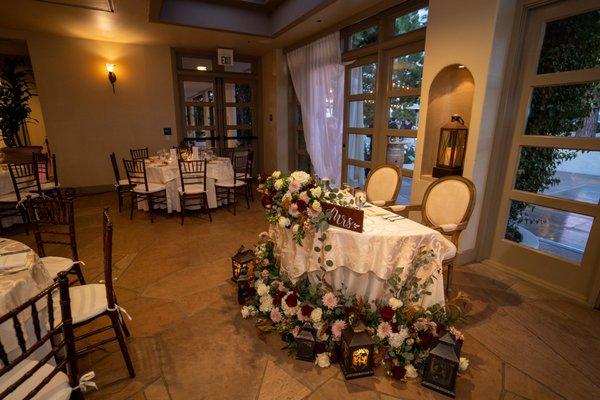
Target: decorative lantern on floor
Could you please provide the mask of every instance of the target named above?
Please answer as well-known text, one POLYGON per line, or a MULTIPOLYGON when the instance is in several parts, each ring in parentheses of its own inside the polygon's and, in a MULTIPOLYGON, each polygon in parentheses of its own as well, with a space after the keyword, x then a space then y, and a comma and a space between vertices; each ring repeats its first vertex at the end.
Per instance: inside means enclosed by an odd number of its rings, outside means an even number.
POLYGON ((422 385, 428 388, 454 398, 455 396, 455 390, 456 378, 459 367, 459 356, 454 338, 448 333, 441 338, 436 346, 430 352, 425 367, 422 379, 422 385))
POLYGON ((438 178, 451 175, 462 175, 468 134, 468 129, 464 124, 464 120, 456 114, 451 116, 451 121, 441 128, 440 137, 437 155, 436 165, 433 169, 432 176, 438 178))
POLYGON ((341 352, 340 365, 343 373, 346 380, 362 377, 370 376, 374 374, 373 368, 373 359, 374 343, 370 336, 367 334, 365 325, 360 321, 357 325, 350 324, 342 331, 341 346, 341 352))
POLYGON ((252 296, 252 290, 251 283, 248 277, 246 270, 242 269, 237 279, 237 292, 238 304, 242 305, 246 303, 247 299, 252 296))
POLYGON ((315 360, 315 349, 316 343, 312 327, 309 322, 305 322, 300 332, 296 338, 297 344, 297 350, 296 359, 312 362, 315 360))
POLYGON ((253 274, 254 264, 255 255, 253 251, 249 249, 244 251, 244 246, 241 246, 236 253, 232 258, 232 281, 236 282, 242 270, 245 269, 249 278, 253 274))

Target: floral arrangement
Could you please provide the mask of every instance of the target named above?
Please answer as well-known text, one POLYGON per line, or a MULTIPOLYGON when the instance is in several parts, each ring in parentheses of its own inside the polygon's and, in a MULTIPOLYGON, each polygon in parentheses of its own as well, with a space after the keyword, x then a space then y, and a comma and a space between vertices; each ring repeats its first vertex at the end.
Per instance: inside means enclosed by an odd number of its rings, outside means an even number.
MULTIPOLYGON (((309 322, 316 333, 316 365, 326 367, 339 360, 342 330, 354 320, 362 320, 376 344, 376 365, 384 364, 388 375, 396 379, 414 378, 418 376, 430 349, 436 344, 437 338, 450 331, 458 344, 462 344, 464 337, 453 325, 464 318, 467 301, 466 296, 460 293, 444 306, 437 305, 427 308, 416 305, 416 300, 425 293, 432 279, 431 269, 433 254, 430 250, 420 249, 407 273, 403 276, 403 269, 399 268, 387 283, 391 296, 388 301, 366 302, 353 295, 347 295, 343 288, 336 291, 323 282, 311 285, 306 277, 294 283, 279 268, 273 252, 274 244, 267 233, 261 233, 255 252, 257 261, 254 273, 254 295, 241 310, 243 318, 256 317, 258 329, 267 332, 276 332, 280 334, 290 354, 294 354, 297 348, 296 339, 304 322, 309 322)), ((309 179, 304 179, 296 192, 315 188, 309 179)), ((278 192, 270 192, 272 181, 261 189, 271 199, 276 198, 278 192)), ((290 215, 289 224, 304 224, 303 217, 290 215)), ((307 209, 322 197, 308 194, 307 209)), ((269 205, 280 208, 283 200, 266 200, 269 205)), ((468 366, 468 359, 460 358, 460 369, 464 371, 468 366)), ((287 179, 277 185, 281 188, 292 183, 296 178, 287 179)), ((286 209, 296 200, 293 194, 286 209)), ((271 219, 277 215, 267 211, 271 219)), ((312 218, 320 219, 316 212, 312 218)), ((272 178, 280 179, 280 175, 272 178)))

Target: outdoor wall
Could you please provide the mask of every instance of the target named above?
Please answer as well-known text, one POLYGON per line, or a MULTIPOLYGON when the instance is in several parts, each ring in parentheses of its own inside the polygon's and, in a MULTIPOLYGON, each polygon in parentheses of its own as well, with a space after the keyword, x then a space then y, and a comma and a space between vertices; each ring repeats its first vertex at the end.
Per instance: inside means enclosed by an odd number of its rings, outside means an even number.
MULTIPOLYGON (((425 143, 425 135, 439 134, 439 130, 428 130, 427 123, 432 119, 428 117, 429 92, 433 80, 441 70, 450 65, 459 64, 466 65, 474 79, 473 98, 469 127, 469 135, 463 176, 472 180, 475 184, 478 196, 473 214, 467 230, 462 234, 460 248, 462 261, 473 259, 475 243, 481 212, 483 196, 490 157, 494 124, 496 119, 506 55, 512 27, 512 19, 516 0, 463 0, 459 1, 429 0, 429 18, 426 37, 420 118, 417 143, 425 143)), ((425 159, 428 164, 435 158, 430 154, 424 154, 424 151, 436 151, 435 147, 417 146, 416 159, 411 199, 411 203, 419 203, 427 186, 433 181, 430 176, 431 164, 424 165, 425 159)), ((432 141, 437 142, 438 135, 432 141)))
POLYGON ((144 46, 75 39, 28 32, 8 31, 0 30, 0 37, 26 39, 28 45, 47 136, 52 150, 56 155, 62 184, 66 186, 85 187, 113 184, 114 179, 108 155, 113 150, 119 159, 128 155, 131 147, 149 147, 151 152, 177 144, 175 132, 175 112, 170 49, 166 46, 144 46), (106 63, 116 63, 116 94, 112 92, 105 68, 106 63), (163 136, 163 127, 172 127, 174 136, 163 136))

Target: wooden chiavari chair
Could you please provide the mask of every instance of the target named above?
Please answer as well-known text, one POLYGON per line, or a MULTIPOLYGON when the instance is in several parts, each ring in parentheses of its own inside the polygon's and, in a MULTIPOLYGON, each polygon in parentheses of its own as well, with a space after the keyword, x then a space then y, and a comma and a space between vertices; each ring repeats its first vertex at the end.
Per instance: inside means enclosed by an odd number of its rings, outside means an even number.
POLYGON ((32 162, 27 163, 15 164, 9 164, 9 170, 14 192, 6 194, 0 196, 0 218, 20 216, 25 225, 28 234, 28 216, 25 208, 22 202, 28 195, 32 197, 38 197, 42 193, 37 169, 37 165, 32 162))
POLYGON ((79 260, 78 255, 75 226, 73 200, 64 197, 54 198, 43 197, 33 198, 29 196, 25 202, 29 217, 32 224, 39 257, 53 279, 57 277, 60 272, 74 273, 82 286, 85 282, 81 267, 84 263, 79 260), (46 255, 46 244, 58 245, 64 247, 69 247, 71 251, 71 258, 46 255))
POLYGON ((185 161, 181 159, 178 160, 181 185, 178 189, 181 207, 181 225, 184 225, 184 220, 186 208, 186 202, 189 200, 198 200, 198 204, 192 205, 199 205, 203 211, 207 211, 211 223, 213 221, 208 203, 206 188, 207 160, 199 160, 185 161))
POLYGON ((234 157, 236 150, 236 148, 226 147, 222 148, 221 147, 220 156, 220 157, 229 158, 233 164, 233 162, 234 157))
POLYGON ((130 186, 132 187, 131 194, 131 202, 130 219, 132 219, 135 206, 140 202, 147 201, 151 223, 153 222, 154 205, 166 205, 166 186, 162 184, 148 182, 146 168, 144 160, 127 160, 123 159, 124 164, 130 186))
POLYGON ((126 337, 130 335, 123 318, 122 313, 130 318, 124 309, 118 305, 113 285, 112 268, 112 245, 113 225, 106 207, 102 213, 103 227, 104 271, 104 283, 71 286, 69 290, 72 303, 72 312, 73 326, 77 328, 93 322, 102 317, 109 317, 111 324, 75 337, 76 343, 83 339, 88 338, 113 328, 114 336, 89 345, 77 351, 78 356, 86 354, 112 341, 117 341, 129 373, 130 377, 136 376, 126 343, 126 337))
POLYGON ((50 156, 46 153, 34 153, 32 155, 32 160, 36 165, 40 179, 40 184, 41 190, 45 193, 59 193, 60 184, 58 178, 56 159, 55 153, 50 156))
POLYGON ((20 353, 12 361, 7 354, 4 345, 0 344, 0 359, 3 365, 0 371, 0 398, 6 400, 83 399, 82 391, 86 386, 84 382, 79 382, 77 359, 70 306, 69 283, 66 274, 60 273, 56 282, 10 312, 0 317, 0 325, 12 323, 20 353), (30 320, 33 326, 34 336, 25 334, 23 325, 25 321, 26 328, 30 320), (56 303, 59 299, 60 322, 55 321, 56 303), (63 335, 59 340, 58 335, 63 335), (56 363, 51 365, 51 360, 56 363))
POLYGON ((147 146, 146 148, 134 149, 130 149, 130 153, 133 160, 144 159, 148 158, 149 156, 149 152, 147 146))
POLYGON ((216 182, 217 195, 218 199, 233 205, 233 214, 236 215, 236 195, 244 195, 248 209, 250 208, 249 197, 249 192, 247 183, 247 179, 249 178, 247 166, 247 156, 243 155, 237 156, 234 156, 234 172, 238 169, 238 166, 244 166, 244 171, 243 175, 234 174, 234 179, 229 181, 221 180, 216 182))
POLYGON ((243 180, 247 183, 247 188, 249 196, 251 201, 255 201, 254 200, 252 185, 253 180, 252 175, 254 159, 254 151, 251 149, 247 149, 245 156, 245 164, 241 158, 236 164, 232 159, 235 172, 237 178, 243 180))
POLYGON ((114 152, 110 153, 110 158, 112 166, 115 179, 115 188, 117 192, 118 198, 118 205, 119 213, 121 213, 123 208, 124 202, 125 193, 131 192, 132 187, 129 183, 129 179, 121 179, 116 157, 114 152))

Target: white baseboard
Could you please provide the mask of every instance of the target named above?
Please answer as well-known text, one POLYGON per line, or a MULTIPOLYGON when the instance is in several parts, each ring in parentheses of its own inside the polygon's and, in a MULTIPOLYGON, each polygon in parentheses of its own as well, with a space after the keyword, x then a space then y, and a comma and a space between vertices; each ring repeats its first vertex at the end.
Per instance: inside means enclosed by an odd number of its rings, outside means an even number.
POLYGON ((490 259, 485 259, 480 262, 484 264, 501 270, 511 275, 524 280, 528 282, 546 289, 582 304, 593 307, 593 304, 588 303, 587 297, 581 294, 561 287, 537 277, 490 259))

